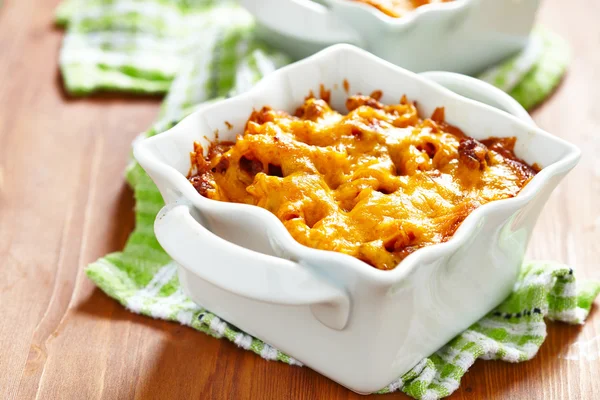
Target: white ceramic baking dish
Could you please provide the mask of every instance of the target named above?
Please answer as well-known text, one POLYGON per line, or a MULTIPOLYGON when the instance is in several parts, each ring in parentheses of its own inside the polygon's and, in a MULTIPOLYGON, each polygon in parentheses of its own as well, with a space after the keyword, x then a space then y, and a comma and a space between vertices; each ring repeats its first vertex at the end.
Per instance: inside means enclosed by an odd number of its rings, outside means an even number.
POLYGON ((155 231, 159 242, 179 265, 179 277, 185 292, 195 301, 231 323, 287 353, 319 372, 355 391, 365 393, 376 391, 397 378, 499 304, 510 292, 518 273, 536 218, 553 189, 579 159, 579 150, 574 146, 535 127, 525 111, 506 94, 476 79, 448 73, 433 73, 423 76, 404 70, 350 45, 336 45, 309 58, 272 73, 249 92, 208 106, 188 117, 169 131, 139 142, 133 150, 136 158, 158 186, 167 204, 157 217, 155 231), (235 140, 235 135, 241 133, 251 111, 266 105, 290 111, 299 106, 309 91, 318 93, 320 83, 332 89, 332 105, 342 111, 347 97, 342 84, 344 78, 349 82, 351 93, 383 89, 383 102, 398 102, 402 94, 417 102, 421 115, 430 115, 436 107, 444 105, 448 122, 456 125, 475 138, 517 136, 516 154, 531 164, 535 162, 544 167, 517 197, 490 203, 477 209, 468 217, 448 242, 417 250, 392 271, 378 270, 350 256, 306 247, 295 241, 274 215, 259 207, 214 201, 200 196, 186 178, 190 167, 190 153, 196 140, 206 149, 218 130, 219 140, 235 140), (516 116, 451 92, 443 86, 507 110, 516 116))
POLYGON ((401 18, 392 18, 372 6, 348 0, 241 0, 242 5, 253 14, 258 24, 258 31, 261 38, 273 46, 290 54, 298 59, 303 58, 335 43, 351 43, 363 48, 393 63, 416 72, 438 70, 475 74, 523 48, 527 43, 540 0, 456 0, 452 2, 425 5, 401 18))

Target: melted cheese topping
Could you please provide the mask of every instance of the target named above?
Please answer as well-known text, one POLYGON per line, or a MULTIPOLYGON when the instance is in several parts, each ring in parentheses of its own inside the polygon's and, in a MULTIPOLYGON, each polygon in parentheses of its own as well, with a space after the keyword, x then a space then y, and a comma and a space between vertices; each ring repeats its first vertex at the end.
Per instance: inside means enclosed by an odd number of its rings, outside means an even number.
POLYGON ((381 92, 375 92, 370 96, 352 96, 347 101, 348 115, 343 115, 331 109, 325 100, 310 98, 292 115, 266 107, 252 113, 246 125, 244 134, 235 143, 214 143, 204 157, 202 147, 196 143, 192 158, 194 169, 190 181, 202 195, 215 200, 250 204, 265 208, 277 216, 296 240, 306 246, 349 254, 379 269, 392 269, 405 257, 421 247, 447 241, 470 212, 488 202, 515 196, 535 174, 535 170, 513 155, 514 138, 492 138, 481 142, 466 136, 458 129, 445 123, 443 109, 437 109, 430 119, 419 119, 415 105, 404 99, 397 105, 384 105, 378 102, 381 92))
POLYGON ((370 5, 378 9, 387 15, 395 18, 399 18, 421 6, 428 4, 443 3, 452 1, 454 0, 352 0, 370 5))

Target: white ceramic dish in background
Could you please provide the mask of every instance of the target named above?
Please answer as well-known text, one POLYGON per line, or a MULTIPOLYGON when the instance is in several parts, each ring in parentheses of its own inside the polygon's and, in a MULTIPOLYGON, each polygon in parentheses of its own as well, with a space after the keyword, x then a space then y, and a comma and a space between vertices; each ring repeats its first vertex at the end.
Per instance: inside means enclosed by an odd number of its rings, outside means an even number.
POLYGON ((376 391, 397 378, 499 304, 510 292, 515 281, 536 219, 552 190, 579 159, 579 149, 535 127, 525 111, 509 96, 488 85, 470 78, 446 73, 436 73, 420 76, 395 66, 353 46, 336 45, 314 56, 272 73, 249 92, 211 105, 191 115, 169 131, 138 143, 133 150, 136 158, 158 186, 167 204, 157 217, 155 231, 159 242, 180 266, 179 275, 184 290, 192 299, 231 323, 289 354, 312 368, 360 394, 376 391), (259 207, 214 201, 200 196, 186 178, 190 167, 190 153, 196 140, 206 149, 218 130, 220 140, 235 140, 253 109, 268 105, 276 109, 295 110, 309 91, 318 92, 320 83, 332 89, 332 106, 343 111, 346 97, 342 83, 345 78, 350 84, 350 92, 368 93, 376 89, 384 90, 383 103, 397 102, 403 94, 418 102, 420 114, 430 115, 437 106, 445 106, 447 120, 475 138, 517 136, 516 154, 530 163, 538 162, 543 168, 517 197, 490 203, 479 208, 466 218, 450 241, 416 251, 391 272, 378 270, 348 255, 309 248, 297 243, 274 215, 259 207), (487 105, 462 97, 439 85, 435 79, 457 91, 503 108, 521 119, 487 105))
POLYGON ((395 64, 416 72, 438 70, 475 74, 517 52, 527 44, 529 36, 540 0, 456 0, 452 2, 425 5, 400 18, 392 18, 372 6, 348 0, 322 0, 318 2, 307 0, 241 0, 242 5, 253 14, 258 23, 258 31, 261 38, 273 46, 301 59, 335 43, 348 43, 357 45, 395 64))

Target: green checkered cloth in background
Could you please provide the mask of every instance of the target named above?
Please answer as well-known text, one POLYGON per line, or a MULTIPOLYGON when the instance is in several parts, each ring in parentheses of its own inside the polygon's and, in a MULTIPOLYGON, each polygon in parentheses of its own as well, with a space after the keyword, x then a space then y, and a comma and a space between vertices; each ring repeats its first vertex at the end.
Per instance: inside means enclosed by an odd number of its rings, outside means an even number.
MULTIPOLYGON (((292 60, 264 46, 254 38, 254 23, 251 16, 232 1, 186 0, 69 0, 60 5, 57 20, 68 29, 59 58, 66 90, 73 95, 84 95, 101 90, 147 93, 167 93, 157 122, 143 137, 151 136, 165 131, 208 100, 246 91, 263 76, 292 60)), ((544 318, 577 324, 583 323, 594 299, 600 291, 600 284, 594 282, 578 283, 570 267, 554 263, 534 262, 524 265, 513 293, 501 306, 431 356, 423 360, 409 372, 379 392, 386 393, 398 390, 418 399, 436 399, 449 395, 458 388, 461 378, 477 358, 502 360, 516 362, 532 359, 547 336, 544 318)), ((133 160, 126 172, 127 179, 134 190, 136 202, 136 227, 122 252, 110 254, 87 266, 87 275, 106 293, 134 312, 178 322, 218 338, 225 337, 244 349, 252 351, 269 360, 277 360, 294 365, 301 365, 298 361, 263 342, 239 330, 188 299, 179 286, 175 265, 156 240, 153 230, 154 218, 164 204, 159 191, 140 166, 133 160)), ((531 108, 550 94, 564 73, 568 60, 568 50, 563 40, 546 31, 537 28, 529 45, 522 53, 485 73, 480 77, 508 92, 526 107, 531 108)))

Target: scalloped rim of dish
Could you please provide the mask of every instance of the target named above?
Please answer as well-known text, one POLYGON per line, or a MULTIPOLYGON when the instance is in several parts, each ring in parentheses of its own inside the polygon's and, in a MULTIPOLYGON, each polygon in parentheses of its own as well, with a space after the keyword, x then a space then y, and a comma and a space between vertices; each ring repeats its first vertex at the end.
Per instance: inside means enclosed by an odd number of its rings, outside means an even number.
POLYGON ((457 0, 447 3, 436 3, 423 5, 415 9, 400 17, 393 17, 386 14, 382 11, 371 5, 361 2, 349 0, 325 0, 326 3, 349 9, 360 9, 372 15, 380 21, 385 24, 395 28, 406 27, 431 14, 448 14, 456 12, 469 6, 474 0, 457 0))
MULTIPOLYGON (((325 264, 328 258, 338 259, 363 277, 378 285, 387 286, 398 282, 413 272, 417 265, 423 262, 428 263, 457 251, 464 243, 470 239, 481 220, 488 214, 496 210, 509 209, 517 210, 536 196, 548 179, 557 174, 575 167, 580 157, 580 150, 574 145, 493 107, 459 95, 428 79, 394 65, 352 45, 338 43, 312 56, 282 68, 268 75, 247 92, 231 98, 207 105, 186 118, 174 127, 158 135, 145 139, 134 145, 134 157, 142 164, 170 181, 177 190, 193 204, 220 211, 234 213, 244 208, 249 212, 260 214, 265 229, 280 240, 278 244, 301 263, 305 260, 311 260, 311 265, 315 265, 312 261, 319 257, 325 264), (201 196, 188 181, 187 177, 165 162, 156 158, 146 147, 160 139, 164 140, 165 135, 177 135, 182 122, 194 115, 208 113, 215 107, 221 107, 232 99, 259 97, 264 88, 276 83, 278 76, 286 74, 296 66, 316 62, 320 59, 351 51, 374 62, 382 63, 396 70, 396 73, 406 74, 426 85, 434 87, 441 95, 457 99, 467 107, 482 107, 503 115, 504 118, 511 119, 524 129, 555 141, 566 150, 564 156, 557 161, 543 168, 515 197, 493 201, 480 206, 468 215, 451 238, 445 242, 426 246, 413 252, 391 270, 379 270, 352 256, 333 251, 313 248, 301 244, 295 240, 276 216, 265 209, 252 205, 217 201, 201 196)), ((238 245, 231 242, 232 247, 238 245)))

